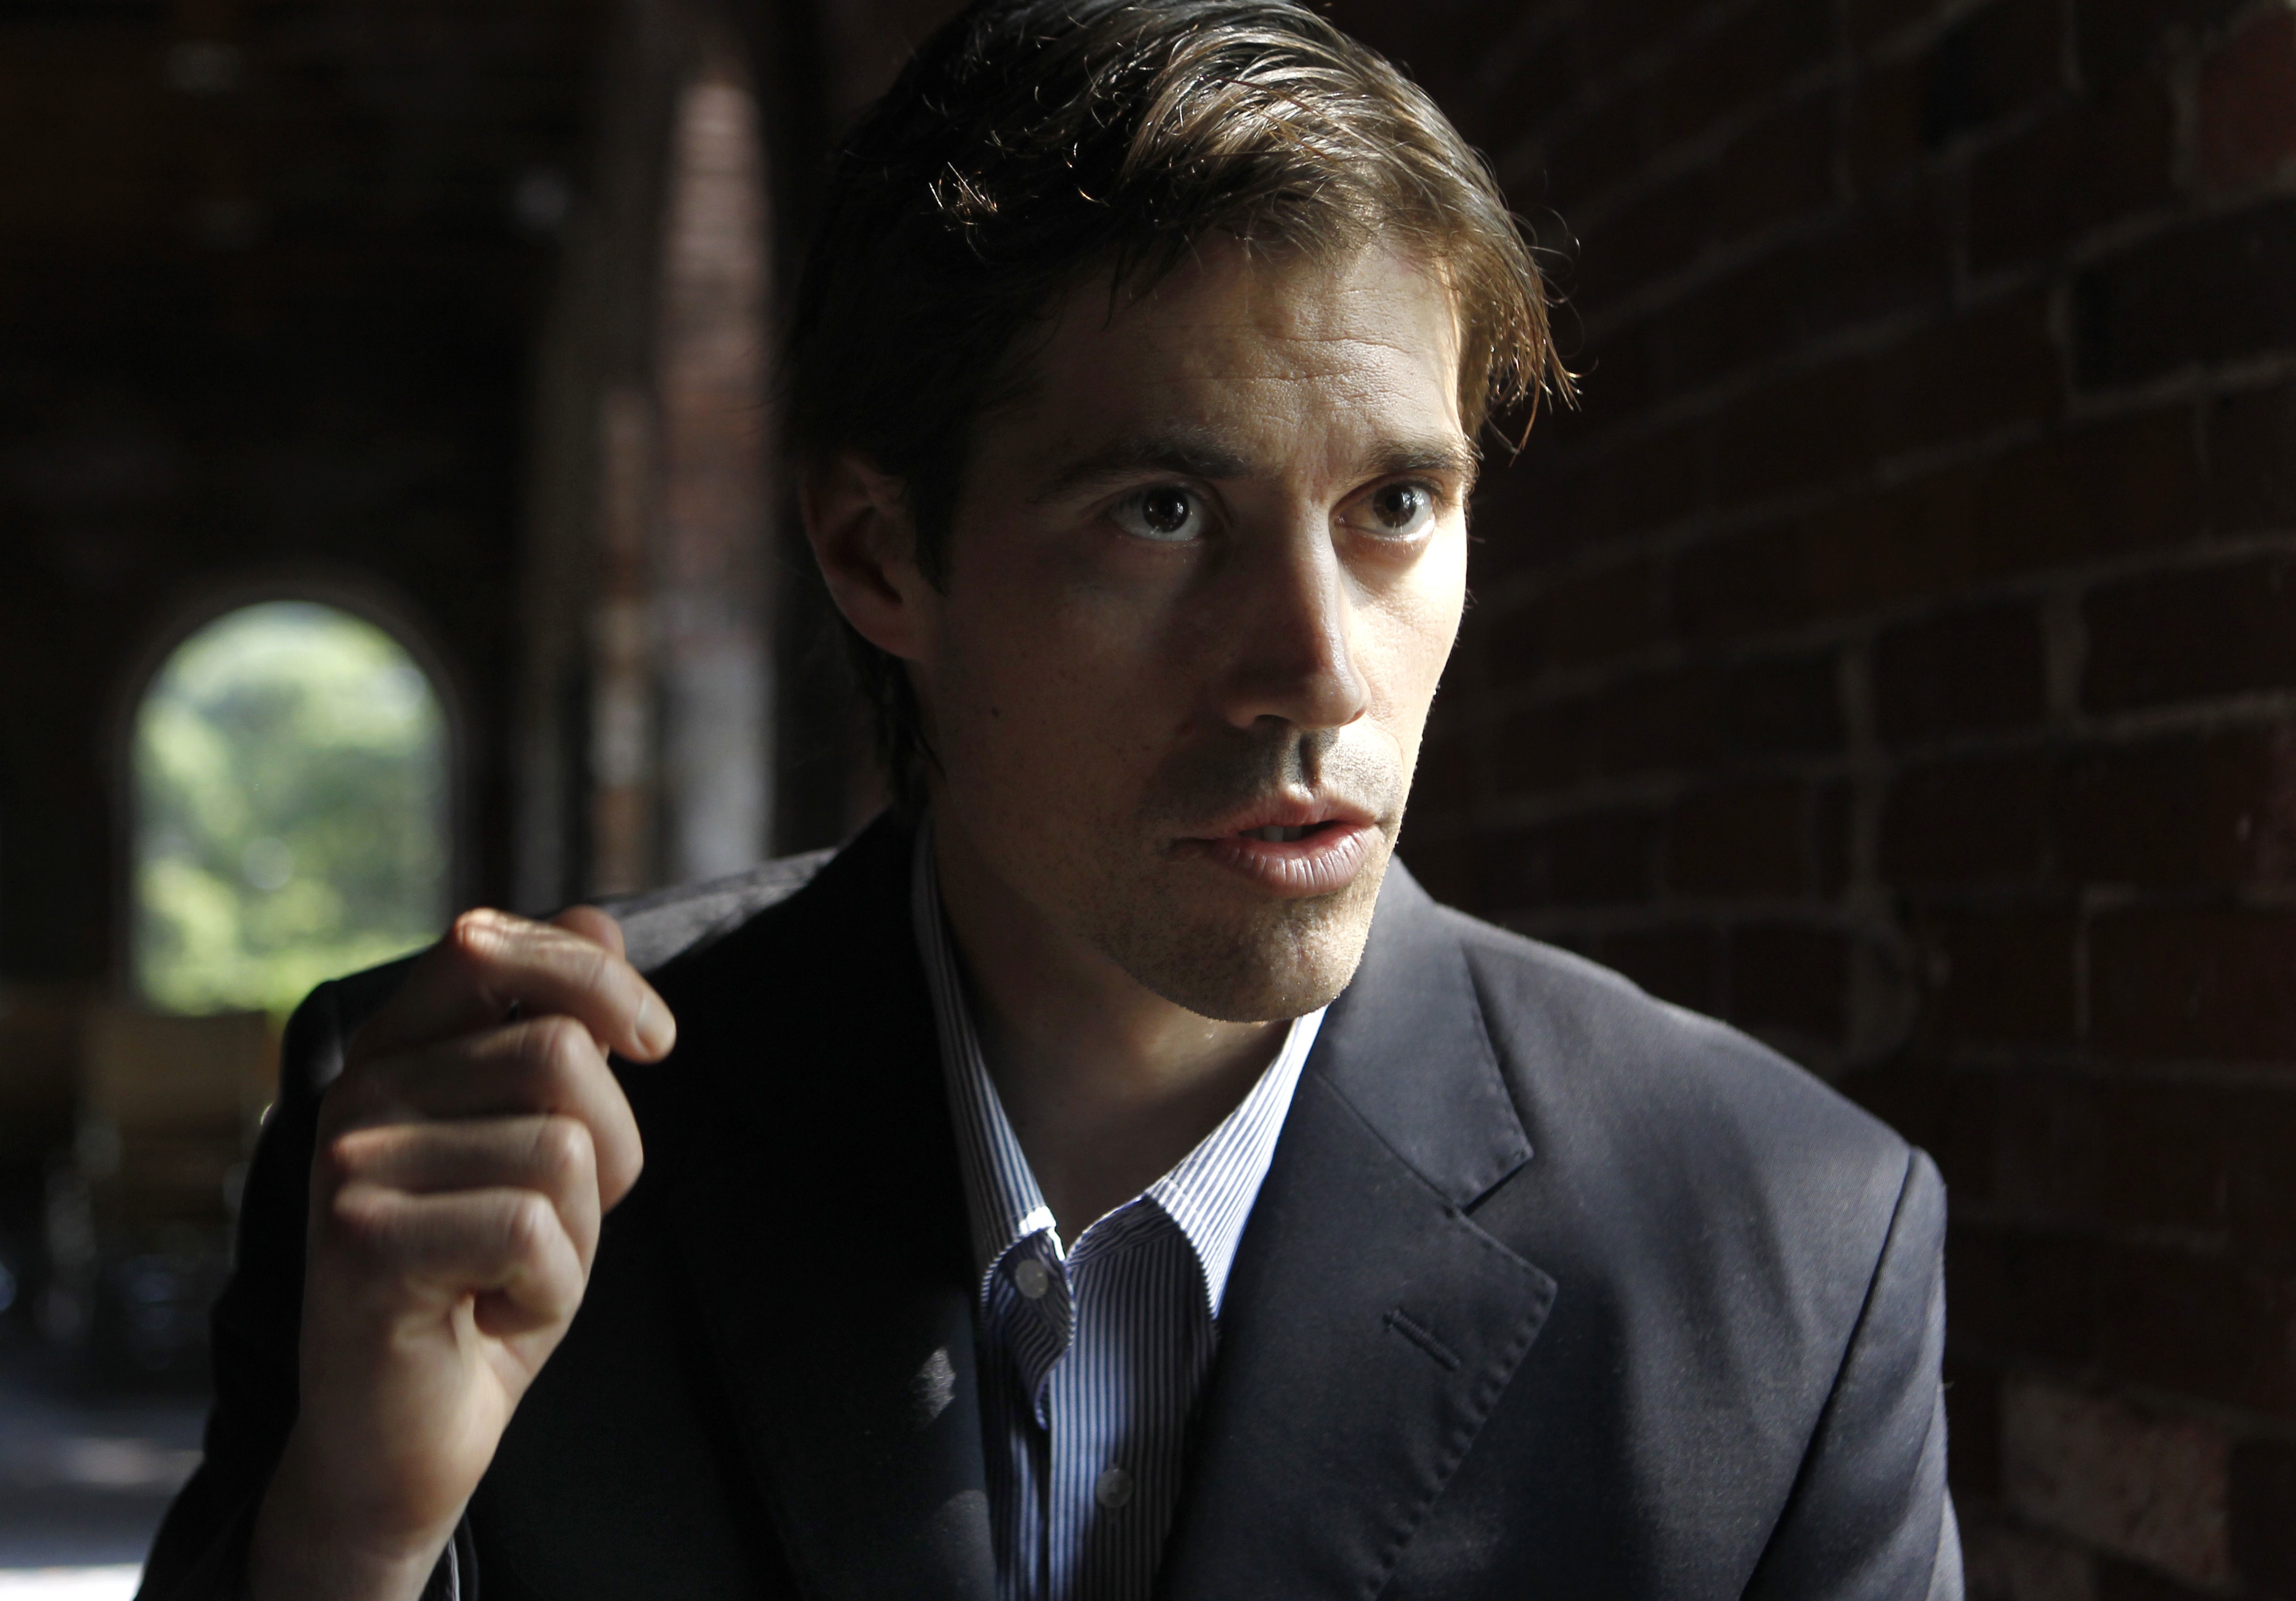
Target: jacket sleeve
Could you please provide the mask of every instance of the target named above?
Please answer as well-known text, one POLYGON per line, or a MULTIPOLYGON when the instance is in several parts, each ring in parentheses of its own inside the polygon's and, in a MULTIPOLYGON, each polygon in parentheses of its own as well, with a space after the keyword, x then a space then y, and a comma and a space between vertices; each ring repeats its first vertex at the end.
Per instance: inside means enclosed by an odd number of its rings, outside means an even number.
MULTIPOLYGON (((308 1189, 320 1098, 341 1065, 343 1048, 351 1032, 397 986, 404 964, 322 985, 297 1009, 284 1033, 278 1092, 257 1145, 243 1193, 233 1272, 210 1316, 214 1397, 205 1433, 203 1462, 172 1503, 147 1561, 138 1601, 241 1601, 245 1594, 247 1550, 254 1517, 297 1415, 299 1350, 308 1189)), ((452 1547, 427 1593, 444 1596, 456 1584, 452 1547)), ((472 1586, 458 1587, 468 1601, 472 1586)))
POLYGON ((1960 1601, 1964 1592, 1959 1534, 1946 1481, 1947 1441, 1940 1369, 1944 1336, 1943 1241, 1946 1215, 1944 1186, 1931 1159, 1915 1150, 1862 1310, 1796 1485, 1745 1596, 1751 1601, 1960 1601))

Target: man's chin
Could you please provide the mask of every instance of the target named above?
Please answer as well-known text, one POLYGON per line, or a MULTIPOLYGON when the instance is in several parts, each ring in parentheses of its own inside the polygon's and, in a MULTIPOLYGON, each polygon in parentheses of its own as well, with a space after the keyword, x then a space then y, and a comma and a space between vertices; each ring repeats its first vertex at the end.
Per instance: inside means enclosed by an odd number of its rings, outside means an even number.
POLYGON ((1223 895, 1223 904, 1205 905, 1182 895, 1159 905, 1133 905, 1102 929, 1102 947, 1136 982, 1176 1005, 1215 1021, 1243 1022, 1292 1019, 1329 1005, 1349 985, 1360 961, 1387 858, 1383 850, 1344 889, 1328 896, 1287 899, 1258 897, 1241 905, 1223 895))

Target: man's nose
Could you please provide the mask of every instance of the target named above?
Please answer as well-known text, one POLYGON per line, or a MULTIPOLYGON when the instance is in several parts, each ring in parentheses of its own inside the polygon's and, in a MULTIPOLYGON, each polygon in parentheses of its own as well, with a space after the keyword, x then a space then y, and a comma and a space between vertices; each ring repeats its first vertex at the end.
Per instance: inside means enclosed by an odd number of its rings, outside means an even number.
POLYGON ((1231 570, 1239 603, 1224 609, 1239 631, 1229 645, 1233 666, 1223 690, 1223 715, 1234 726, 1244 729, 1270 718, 1306 729, 1336 728, 1355 721, 1368 709, 1368 689, 1356 660, 1357 602, 1349 579, 1335 550, 1327 519, 1320 514, 1250 551, 1231 570))

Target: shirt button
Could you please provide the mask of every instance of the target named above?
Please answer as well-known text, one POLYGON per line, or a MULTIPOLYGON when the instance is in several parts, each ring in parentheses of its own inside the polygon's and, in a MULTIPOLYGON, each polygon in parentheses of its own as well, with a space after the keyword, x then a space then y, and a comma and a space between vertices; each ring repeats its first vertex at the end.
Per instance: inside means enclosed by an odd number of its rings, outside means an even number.
POLYGON ((1111 1467, 1103 1472, 1096 1481, 1094 1492, 1096 1500, 1103 1507, 1113 1510, 1124 1507, 1132 1497, 1135 1486, 1132 1476, 1121 1467, 1111 1467))
POLYGON ((1024 1296, 1032 1301, 1039 1299, 1046 1293, 1050 1283, 1050 1275, 1043 1264, 1034 1257, 1023 1257, 1013 1268, 1012 1277, 1016 1286, 1024 1296))

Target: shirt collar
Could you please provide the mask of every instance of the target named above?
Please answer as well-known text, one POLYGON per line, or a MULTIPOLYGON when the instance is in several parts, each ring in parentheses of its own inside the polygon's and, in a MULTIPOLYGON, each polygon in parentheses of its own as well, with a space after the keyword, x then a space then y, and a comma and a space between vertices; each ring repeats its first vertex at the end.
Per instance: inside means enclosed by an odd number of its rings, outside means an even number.
MULTIPOLYGON (((1043 1233, 1056 1255, 1062 1250, 1054 1222, 986 1065, 939 898, 929 821, 917 829, 912 874, 912 913, 914 935, 927 975, 964 1176, 977 1267, 986 1285, 1003 1258, 1019 1243, 1043 1233)), ((1216 1129, 1143 1194, 1178 1227, 1202 1269, 1210 1311, 1218 1317, 1238 1243, 1269 1164, 1299 1079, 1325 1014, 1322 1008, 1293 1020, 1278 1053, 1242 1100, 1216 1129)))

